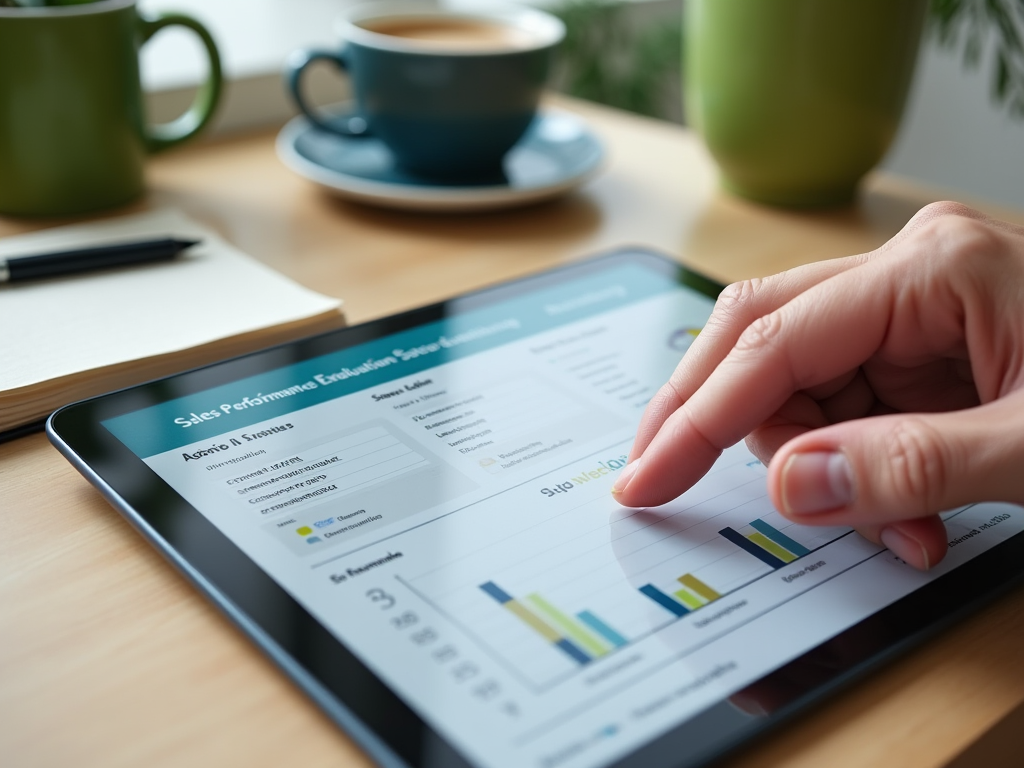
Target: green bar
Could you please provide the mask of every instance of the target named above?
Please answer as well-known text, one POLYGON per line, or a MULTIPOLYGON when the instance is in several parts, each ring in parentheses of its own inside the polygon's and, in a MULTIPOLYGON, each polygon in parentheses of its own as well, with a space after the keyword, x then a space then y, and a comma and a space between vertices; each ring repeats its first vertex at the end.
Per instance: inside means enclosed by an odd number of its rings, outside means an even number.
POLYGON ((686 590, 679 590, 673 593, 676 598, 677 598, 692 610, 695 610, 702 607, 704 603, 686 590))
POLYGON ((601 656, 607 653, 607 648, 586 631, 570 617, 548 602, 538 594, 534 593, 528 596, 527 600, 565 633, 570 638, 575 641, 594 656, 601 656))
POLYGON ((760 547, 787 563, 794 561, 798 557, 769 539, 761 533, 755 533, 747 536, 748 539, 760 547))
POLYGON ((699 595, 709 602, 719 599, 722 596, 715 590, 691 574, 685 574, 677 579, 681 584, 699 595))

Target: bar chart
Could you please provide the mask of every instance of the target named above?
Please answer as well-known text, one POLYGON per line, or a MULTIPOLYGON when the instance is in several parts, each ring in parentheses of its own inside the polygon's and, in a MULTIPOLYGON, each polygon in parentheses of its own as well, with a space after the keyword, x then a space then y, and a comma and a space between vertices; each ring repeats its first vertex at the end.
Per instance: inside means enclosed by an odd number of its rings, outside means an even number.
POLYGON ((410 579, 410 586, 454 620, 531 685, 539 689, 561 683, 598 662, 608 659, 782 568, 787 567, 850 532, 842 528, 811 528, 794 525, 775 512, 767 498, 765 469, 741 446, 729 450, 713 471, 680 499, 657 509, 631 510, 618 507, 603 488, 569 502, 528 532, 497 541, 464 559, 410 579))
POLYGON ((563 652, 576 663, 583 664, 604 655, 611 649, 628 645, 628 640, 587 609, 582 611, 574 617, 568 615, 537 594, 530 594, 527 599, 532 606, 525 605, 492 582, 487 582, 479 587, 541 636, 563 652))
POLYGON ((650 583, 640 588, 640 592, 674 615, 679 616, 684 616, 720 598, 721 594, 691 574, 684 574, 677 579, 683 587, 674 591, 669 595, 650 583))
MULTIPOLYGON (((743 552, 755 558, 775 570, 813 552, 763 519, 754 519, 747 524, 754 531, 746 535, 728 526, 718 532, 720 536, 743 552)), ((676 578, 677 584, 669 590, 664 591, 653 584, 647 584, 638 589, 641 593, 673 615, 680 617, 689 614, 722 597, 721 593, 691 573, 685 573, 676 578)))
MULTIPOLYGON (((480 585, 480 589, 509 611, 540 636, 551 643, 578 664, 585 664, 629 643, 629 639, 590 610, 584 609, 571 616, 555 606, 539 594, 531 594, 519 601, 491 580, 480 585)), ((730 526, 718 532, 723 538, 774 570, 811 553, 809 549, 762 519, 754 519, 748 523, 753 532, 744 536, 730 526)), ((684 573, 676 578, 676 584, 666 590, 649 582, 638 589, 641 594, 675 617, 685 616, 721 598, 723 594, 691 573, 684 573)))

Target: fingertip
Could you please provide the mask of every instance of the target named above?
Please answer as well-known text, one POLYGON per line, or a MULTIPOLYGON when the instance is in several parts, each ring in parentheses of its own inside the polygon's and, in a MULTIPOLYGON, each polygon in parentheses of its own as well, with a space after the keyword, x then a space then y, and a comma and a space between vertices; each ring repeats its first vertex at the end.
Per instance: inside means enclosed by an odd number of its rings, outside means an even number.
POLYGON ((926 548, 915 538, 900 530, 898 526, 893 525, 882 529, 879 535, 881 543, 893 554, 908 564, 921 570, 928 570, 931 565, 931 559, 926 548))
POLYGON ((619 497, 625 492, 629 485, 631 480, 635 474, 639 464, 639 458, 632 459, 622 471, 611 488, 611 494, 615 497, 619 497))
POLYGON ((879 534, 879 541, 898 557, 910 565, 921 570, 928 570, 942 560, 948 548, 945 526, 937 516, 923 519, 900 522, 884 527, 879 534))
POLYGON ((615 482, 611 490, 612 497, 621 505, 634 508, 656 506, 671 500, 676 494, 666 494, 664 488, 645 477, 637 478, 637 474, 641 463, 641 459, 636 459, 627 465, 615 482))
POLYGON ((666 465, 658 454, 647 451, 642 458, 628 464, 614 484, 611 491, 613 498, 624 506, 637 508, 658 506, 673 500, 688 489, 699 477, 690 478, 684 473, 671 470, 679 468, 666 465))

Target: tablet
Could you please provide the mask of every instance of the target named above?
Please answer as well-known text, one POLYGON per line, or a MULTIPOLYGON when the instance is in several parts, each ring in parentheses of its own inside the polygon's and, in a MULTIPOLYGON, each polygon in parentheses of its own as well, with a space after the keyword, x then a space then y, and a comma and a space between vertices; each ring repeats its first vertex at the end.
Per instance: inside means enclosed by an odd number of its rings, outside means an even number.
POLYGON ((941 565, 922 574, 848 529, 794 526, 774 511, 766 495, 766 469, 740 444, 727 450, 706 477, 676 501, 653 509, 622 509, 609 494, 644 408, 708 320, 719 287, 665 258, 633 248, 396 316, 263 351, 66 407, 48 420, 53 443, 149 540, 383 766, 506 768, 691 767, 717 759, 970 609, 1017 579, 1024 556, 1024 508, 982 503, 945 513, 950 549, 941 565))

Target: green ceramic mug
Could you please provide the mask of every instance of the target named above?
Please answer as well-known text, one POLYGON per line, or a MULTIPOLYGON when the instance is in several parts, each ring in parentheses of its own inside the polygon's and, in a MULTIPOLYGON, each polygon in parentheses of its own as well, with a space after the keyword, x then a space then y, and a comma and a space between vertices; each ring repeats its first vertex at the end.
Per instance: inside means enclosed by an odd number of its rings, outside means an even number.
POLYGON ((209 32, 192 17, 171 13, 148 18, 137 12, 135 0, 102 0, 85 4, 56 7, 0 8, 0 215, 50 215, 79 213, 118 205, 138 197, 144 189, 144 163, 145 155, 177 144, 196 134, 212 117, 222 85, 219 55, 209 32), (138 60, 139 48, 159 30, 172 24, 187 27, 199 35, 209 57, 209 75, 188 111, 171 124, 145 126, 138 60))
POLYGON ((917 56, 928 0, 687 0, 685 14, 685 92, 688 121, 700 132, 721 169, 724 187, 740 195, 771 204, 798 206, 833 205, 852 200, 859 180, 883 157, 896 133, 917 56))

